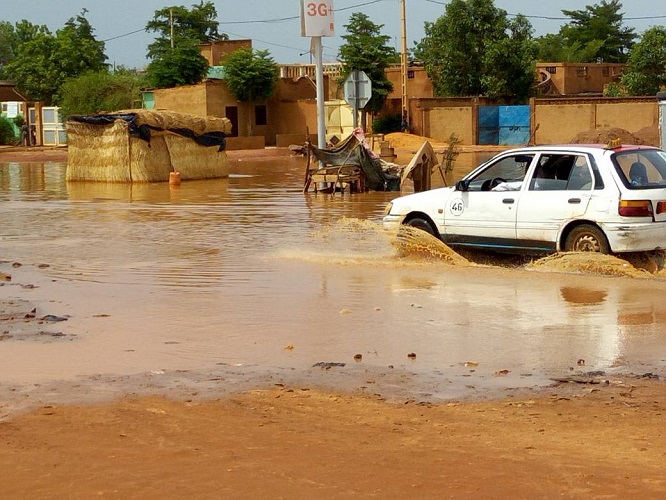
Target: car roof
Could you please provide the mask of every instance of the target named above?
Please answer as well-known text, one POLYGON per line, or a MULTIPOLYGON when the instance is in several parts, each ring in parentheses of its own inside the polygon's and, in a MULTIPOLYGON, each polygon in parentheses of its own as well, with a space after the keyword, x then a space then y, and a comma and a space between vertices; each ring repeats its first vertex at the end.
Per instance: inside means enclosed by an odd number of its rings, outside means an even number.
POLYGON ((578 152, 597 152, 600 150, 604 150, 616 152, 622 152, 640 150, 649 150, 660 149, 656 147, 646 145, 624 144, 615 143, 611 144, 593 144, 547 144, 518 148, 518 150, 525 152, 536 152, 546 150, 553 150, 558 151, 562 150, 578 152))

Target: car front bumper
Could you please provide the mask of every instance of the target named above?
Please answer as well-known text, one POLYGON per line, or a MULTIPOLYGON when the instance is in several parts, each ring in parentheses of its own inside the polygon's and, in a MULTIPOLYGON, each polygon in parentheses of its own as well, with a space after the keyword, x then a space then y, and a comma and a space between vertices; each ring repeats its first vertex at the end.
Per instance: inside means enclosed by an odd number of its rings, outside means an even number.
POLYGON ((397 232, 404 219, 405 215, 398 215, 388 214, 383 217, 383 228, 391 232, 397 232))

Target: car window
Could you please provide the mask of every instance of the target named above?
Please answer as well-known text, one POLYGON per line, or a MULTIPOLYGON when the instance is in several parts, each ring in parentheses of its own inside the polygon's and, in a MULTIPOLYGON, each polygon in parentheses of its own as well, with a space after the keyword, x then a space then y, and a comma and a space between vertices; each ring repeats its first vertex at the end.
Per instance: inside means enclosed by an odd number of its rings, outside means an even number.
POLYGON ((504 157, 490 164, 484 169, 469 180, 469 191, 482 191, 517 190, 521 189, 526 173, 534 157, 534 154, 517 154, 504 157))
POLYGON ((666 153, 660 150, 648 150, 624 151, 620 152, 614 155, 613 160, 623 182, 629 189, 638 189, 661 188, 666 187, 666 153))
POLYGON ((593 185, 591 172, 586 156, 582 155, 564 154, 543 154, 539 158, 532 177, 530 181, 529 189, 537 191, 554 190, 578 190, 591 189, 593 185))

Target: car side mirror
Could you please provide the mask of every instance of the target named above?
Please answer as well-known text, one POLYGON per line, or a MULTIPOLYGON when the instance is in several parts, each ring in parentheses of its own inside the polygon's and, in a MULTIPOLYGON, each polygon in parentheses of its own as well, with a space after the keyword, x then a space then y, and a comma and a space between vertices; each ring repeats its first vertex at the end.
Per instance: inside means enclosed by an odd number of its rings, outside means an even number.
POLYGON ((469 185, 469 181, 464 180, 460 180, 455 183, 455 190, 458 191, 464 192, 468 191, 469 185))

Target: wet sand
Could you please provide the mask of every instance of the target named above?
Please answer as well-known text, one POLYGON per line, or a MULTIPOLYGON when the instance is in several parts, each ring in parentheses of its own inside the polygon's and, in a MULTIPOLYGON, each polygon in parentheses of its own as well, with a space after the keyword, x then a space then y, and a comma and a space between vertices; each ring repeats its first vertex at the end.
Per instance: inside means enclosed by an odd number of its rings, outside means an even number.
MULTIPOLYGON (((0 487, 1 496, 41 498, 102 496, 116 498, 198 497, 277 498, 405 497, 410 498, 548 497, 583 498, 662 498, 666 492, 663 417, 666 386, 649 371, 589 374, 584 361, 556 382, 520 389, 502 386, 433 404, 427 380, 410 368, 409 360, 392 368, 353 361, 350 354, 343 366, 325 365, 296 370, 221 363, 215 369, 197 370, 158 369, 132 375, 95 375, 69 380, 40 381, 33 384, 1 384, 0 394, 0 463, 4 472, 0 487)), ((23 342, 76 342, 63 323, 48 317, 42 303, 2 303, 0 335, 25 335, 23 342)), ((607 299, 568 287, 570 303, 593 304, 607 299)), ((29 287, 36 282, 13 279, 3 286, 29 287)), ((46 298, 50 287, 46 280, 37 282, 46 298)), ((501 382, 506 375, 497 371, 495 379, 501 382)), ((645 321, 634 316, 619 321, 645 321)), ((13 274, 7 262, 4 273, 13 274)))
POLYGON ((495 401, 423 405, 410 401, 392 405, 378 398, 314 391, 303 385, 257 390, 209 401, 127 397, 108 405, 62 406, 46 405, 35 412, 0 425, 0 464, 3 468, 2 493, 6 498, 82 498, 96 496, 115 498, 347 498, 352 496, 366 498, 663 498, 666 488, 663 471, 666 442, 663 431, 664 391, 660 383, 617 383, 548 390, 544 395, 524 394, 495 401))

